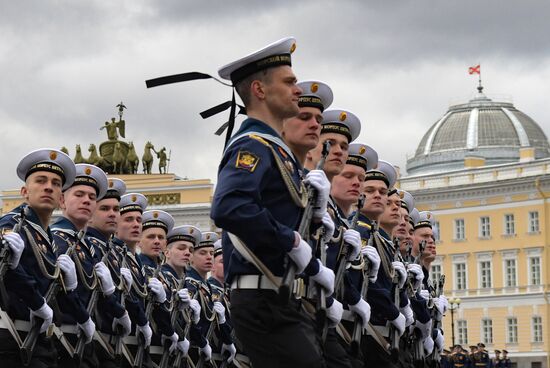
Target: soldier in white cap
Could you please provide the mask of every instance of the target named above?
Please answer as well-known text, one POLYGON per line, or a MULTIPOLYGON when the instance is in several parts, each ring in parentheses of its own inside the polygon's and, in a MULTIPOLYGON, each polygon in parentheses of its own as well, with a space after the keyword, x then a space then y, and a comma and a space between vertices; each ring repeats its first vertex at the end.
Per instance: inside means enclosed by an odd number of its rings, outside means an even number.
MULTIPOLYGON (((53 366, 57 365, 57 350, 45 333, 52 322, 53 312, 44 297, 52 282, 59 282, 58 277, 63 279, 66 286, 65 291, 59 293, 49 302, 63 305, 66 312, 76 315, 81 311, 78 295, 75 290, 76 276, 74 262, 67 256, 57 257, 57 247, 54 243, 49 224, 54 209, 59 206, 62 190, 71 186, 75 177, 75 165, 67 155, 57 150, 45 148, 34 151, 22 158, 17 167, 17 175, 24 183, 20 193, 25 202, 0 218, 0 227, 10 253, 8 268, 2 281, 7 291, 7 296, 2 294, 2 319, 5 323, 0 330, 0 347, 5 365, 21 366, 22 362, 19 355, 19 348, 13 335, 18 333, 13 324, 9 323, 10 318, 31 321, 32 328, 39 328, 40 334, 27 362, 30 365, 40 367, 53 366)), ((88 318, 85 314, 81 319, 83 323, 88 318)))
MULTIPOLYGON (((296 232, 306 198, 299 169, 301 165, 281 138, 284 121, 299 114, 298 100, 301 92, 291 67, 291 54, 296 47, 294 38, 287 37, 221 68, 219 73, 222 78, 231 80, 246 108, 248 117, 226 147, 219 169, 217 186, 212 205, 211 216, 217 226, 223 229, 223 244, 226 261, 226 282, 232 285, 231 306, 235 331, 253 365, 263 367, 297 366, 304 367, 319 367, 323 365, 321 350, 311 325, 305 322, 295 300, 283 304, 278 302, 277 287, 289 261, 295 263, 300 273, 310 264, 317 266, 317 261, 312 259, 311 248, 296 232), (234 245, 227 232, 234 234, 241 241, 234 245), (245 258, 241 251, 255 256, 245 258), (261 270, 268 269, 273 279, 261 270)), ((313 172, 306 178, 320 193, 315 217, 321 218, 325 212, 329 186, 323 173, 313 172)))

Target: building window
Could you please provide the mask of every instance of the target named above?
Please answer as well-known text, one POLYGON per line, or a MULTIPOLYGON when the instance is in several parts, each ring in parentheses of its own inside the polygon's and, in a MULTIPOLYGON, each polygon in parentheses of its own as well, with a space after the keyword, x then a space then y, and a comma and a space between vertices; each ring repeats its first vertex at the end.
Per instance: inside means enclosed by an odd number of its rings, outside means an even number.
POLYGON ((528 232, 531 233, 537 233, 540 231, 539 228, 539 215, 538 211, 530 211, 528 217, 529 222, 528 225, 528 232))
POLYGON ((540 285, 541 283, 541 258, 539 257, 530 257, 528 258, 529 266, 529 284, 532 285, 540 285))
POLYGON ((492 286, 491 271, 491 261, 480 261, 479 263, 480 277, 480 283, 479 287, 483 289, 486 288, 491 288, 492 286))
POLYGON ((515 233, 515 228, 514 215, 512 214, 507 214, 505 215, 504 216, 504 227, 505 235, 514 235, 515 233))
POLYGON ((442 269, 440 264, 432 264, 431 266, 430 273, 430 277, 433 284, 433 285, 437 285, 440 279, 442 273, 442 269))
POLYGON ((532 340, 534 343, 538 343, 543 342, 542 319, 540 316, 534 316, 536 317, 532 317, 532 340))
POLYGON ((490 222, 490 218, 486 216, 480 218, 479 237, 482 238, 489 238, 491 235, 490 222))
POLYGON ((507 317, 507 343, 517 343, 518 341, 518 333, 517 318, 513 317, 509 317, 508 319, 507 317))
POLYGON ((455 289, 458 290, 466 290, 467 288, 467 276, 466 263, 457 263, 454 265, 455 269, 455 289))
POLYGON ((455 219, 454 222, 454 239, 457 240, 464 240, 465 238, 465 226, 464 219, 455 219))
POLYGON ((483 319, 482 320, 482 341, 486 344, 492 344, 493 342, 493 329, 492 320, 487 318, 483 319))
POLYGON ((505 286, 508 287, 513 287, 517 286, 516 271, 516 260, 514 259, 507 259, 504 261, 505 269, 505 286))
POLYGON ((468 334, 467 321, 465 320, 457 320, 457 326, 458 344, 463 345, 467 345, 468 343, 468 334))
POLYGON ((435 241, 437 241, 437 242, 441 240, 440 237, 440 225, 439 221, 435 221, 435 222, 433 226, 433 233, 435 241))

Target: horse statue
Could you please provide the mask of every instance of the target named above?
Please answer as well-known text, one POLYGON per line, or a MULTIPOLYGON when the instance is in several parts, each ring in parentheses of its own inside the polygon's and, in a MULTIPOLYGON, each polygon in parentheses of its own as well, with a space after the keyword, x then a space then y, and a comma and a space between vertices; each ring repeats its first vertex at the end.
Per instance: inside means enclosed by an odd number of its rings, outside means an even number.
POLYGON ((114 147, 114 150, 112 158, 113 172, 115 174, 123 174, 125 169, 125 158, 121 148, 121 143, 117 142, 114 147))
POLYGON ((153 144, 149 141, 147 141, 147 142, 144 149, 144 153, 142 157, 143 172, 146 174, 151 174, 153 160, 153 156, 151 152, 152 148, 154 151, 154 147, 153 144))
POLYGON ((87 161, 88 161, 89 164, 92 164, 96 166, 100 166, 102 165, 104 160, 103 159, 97 152, 97 148, 96 148, 95 144, 90 144, 88 151, 90 152, 90 155, 87 161))
POLYGON ((138 169, 139 165, 139 159, 135 150, 133 142, 129 142, 129 149, 127 157, 127 161, 129 172, 132 174, 137 174, 138 169))
POLYGON ((69 151, 68 151, 67 147, 63 146, 64 147, 61 147, 60 151, 68 155, 69 155, 69 151))
POLYGON ((75 156, 73 160, 75 164, 78 164, 87 163, 87 161, 83 156, 81 150, 80 144, 77 144, 76 147, 76 152, 75 156))

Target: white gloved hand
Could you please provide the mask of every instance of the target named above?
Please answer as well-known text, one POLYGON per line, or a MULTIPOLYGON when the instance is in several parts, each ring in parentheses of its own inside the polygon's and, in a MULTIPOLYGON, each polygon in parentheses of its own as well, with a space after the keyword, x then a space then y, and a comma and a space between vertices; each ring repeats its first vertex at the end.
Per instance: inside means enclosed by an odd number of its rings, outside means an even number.
POLYGON ((295 273, 299 274, 303 272, 309 263, 312 257, 312 249, 309 244, 302 239, 296 231, 295 233, 298 239, 299 237, 299 242, 298 246, 293 247, 288 253, 289 256, 295 264, 297 269, 295 273))
POLYGON ((6 241, 7 245, 10 249, 9 268, 14 270, 18 266, 22 253, 24 249, 25 245, 23 240, 19 234, 14 232, 10 232, 3 236, 5 241, 6 241))
POLYGON ((177 345, 177 349, 182 352, 183 357, 186 357, 188 354, 190 343, 185 337, 184 339, 178 342, 177 345))
POLYGON ((379 269, 381 260, 377 250, 372 246, 367 245, 360 250, 363 255, 370 263, 369 279, 372 283, 376 282, 379 269))
POLYGON ((445 345, 445 340, 443 335, 439 329, 436 329, 437 333, 436 337, 434 341, 435 345, 439 351, 443 351, 443 349, 445 345))
POLYGON ((161 337, 161 342, 164 347, 165 341, 169 340, 170 345, 169 348, 169 352, 170 354, 176 349, 179 338, 179 336, 174 331, 173 335, 169 336, 163 335, 161 337))
POLYGON ((229 356, 228 357, 226 362, 231 363, 234 359, 236 355, 236 348, 234 344, 233 343, 228 345, 226 344, 222 344, 222 347, 221 352, 222 358, 225 358, 225 355, 229 356))
POLYGON ((323 216, 327 209, 327 204, 330 192, 331 185, 324 171, 315 169, 310 171, 306 176, 303 183, 311 185, 317 192, 317 199, 314 205, 313 214, 313 219, 322 219, 323 216))
POLYGON ((188 307, 189 307, 191 299, 187 288, 184 288, 177 291, 177 296, 179 301, 178 306, 180 310, 184 309, 188 307))
POLYGON ((329 268, 322 265, 321 261, 318 258, 317 261, 319 264, 319 271, 315 276, 310 276, 310 280, 311 280, 318 284, 325 289, 326 296, 331 296, 334 291, 335 274, 334 274, 333 270, 329 268))
POLYGON ((212 349, 209 344, 208 341, 205 346, 201 348, 200 347, 200 351, 205 357, 205 361, 210 361, 212 356, 212 349))
POLYGON ((337 326, 340 322, 343 314, 343 305, 338 300, 334 299, 332 304, 327 310, 328 326, 329 328, 333 328, 337 326))
POLYGON ((78 331, 77 334, 80 337, 83 332, 84 335, 86 344, 90 343, 93 337, 95 330, 95 324, 90 317, 87 321, 82 324, 77 324, 78 331))
POLYGON ((415 323, 416 328, 417 328, 420 330, 422 339, 426 339, 430 335, 432 327, 432 320, 430 320, 426 323, 425 324, 421 323, 417 320, 415 323))
POLYGON ((166 293, 162 284, 158 279, 153 277, 149 279, 148 286, 152 293, 154 294, 155 300, 158 303, 164 303, 166 300, 166 293))
POLYGON ((427 301, 428 299, 429 301, 430 295, 429 291, 424 289, 425 290, 421 290, 419 293, 420 296, 427 301))
POLYGON ((195 325, 199 323, 200 322, 201 308, 200 304, 197 300, 193 299, 192 299, 189 306, 192 312, 192 321, 195 325))
POLYGON ((131 272, 128 268, 122 267, 120 269, 120 273, 124 280, 127 290, 130 290, 132 287, 133 282, 133 278, 131 272))
POLYGON ((403 288, 404 285, 407 278, 407 273, 405 267, 403 263, 399 261, 393 261, 392 264, 393 268, 395 271, 398 277, 398 285, 399 289, 403 288))
POLYGON ((405 316, 405 323, 406 327, 411 326, 414 321, 414 315, 411 307, 410 302, 404 307, 400 308, 400 312, 405 316))
POLYGON ((426 355, 430 355, 433 351, 434 347, 434 342, 430 335, 423 341, 424 348, 426 355))
POLYGON ((363 299, 361 298, 357 304, 353 305, 349 305, 349 310, 357 314, 361 317, 362 323, 362 328, 365 330, 370 319, 371 313, 371 308, 369 304, 363 299))
POLYGON ((361 240, 361 236, 359 232, 353 229, 346 229, 343 235, 344 242, 348 245, 348 250, 347 261, 352 261, 356 259, 360 253, 362 244, 361 240))
POLYGON ((408 264, 407 267, 407 271, 412 274, 414 278, 414 282, 413 286, 414 290, 416 290, 421 287, 424 276, 421 265, 416 264, 408 264))
POLYGON ((119 318, 113 318, 112 328, 116 333, 117 329, 117 325, 121 327, 121 337, 125 337, 129 335, 131 331, 131 321, 129 317, 128 312, 125 311, 123 315, 119 318))
POLYGON ((406 320, 405 316, 401 313, 399 313, 398 317, 390 322, 396 329, 398 332, 399 336, 400 336, 404 333, 406 320))
POLYGON ((137 325, 137 332, 141 333, 144 338, 144 347, 146 348, 151 344, 152 330, 149 324, 149 322, 142 326, 137 325))
POLYGON ((440 307, 443 315, 444 314, 445 314, 449 307, 449 303, 447 298, 442 294, 439 297, 440 303, 440 307))
POLYGON ((327 213, 326 211, 321 220, 322 223, 324 228, 323 236, 323 240, 326 244, 330 241, 334 234, 335 229, 335 225, 333 220, 328 212, 327 213))
POLYGON ((39 318, 43 320, 42 324, 40 328, 40 333, 45 332, 52 323, 53 319, 53 311, 46 302, 44 299, 44 304, 38 309, 34 311, 30 309, 30 321, 33 326, 35 318, 39 318))
POLYGON ((103 262, 99 262, 94 265, 94 269, 96 274, 100 281, 102 293, 106 296, 111 295, 115 290, 114 283, 109 270, 107 266, 103 262))
POLYGON ((75 265, 72 259, 67 254, 62 254, 57 258, 57 263, 63 274, 63 280, 67 291, 71 291, 77 288, 77 278, 75 265))
POLYGON ((213 303, 213 308, 217 315, 219 324, 223 324, 226 322, 225 313, 225 308, 221 302, 217 301, 213 303))

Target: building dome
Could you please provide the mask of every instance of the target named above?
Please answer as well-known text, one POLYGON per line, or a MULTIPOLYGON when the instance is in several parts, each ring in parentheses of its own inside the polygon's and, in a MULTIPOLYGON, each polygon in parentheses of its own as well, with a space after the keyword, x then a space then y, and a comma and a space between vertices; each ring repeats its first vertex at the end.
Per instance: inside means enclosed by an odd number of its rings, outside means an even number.
POLYGON ((478 87, 479 93, 467 103, 451 106, 444 116, 431 126, 420 142, 414 156, 407 160, 407 171, 409 175, 433 173, 464 168, 465 157, 476 157, 484 159, 486 165, 500 164, 520 161, 520 150, 531 148, 535 159, 550 157, 550 147, 546 136, 538 124, 526 114, 516 109, 512 103, 506 102, 497 102, 490 99, 482 93, 482 87, 478 87))

